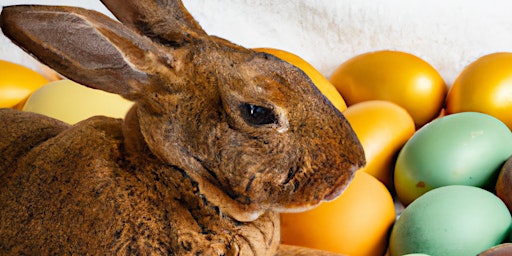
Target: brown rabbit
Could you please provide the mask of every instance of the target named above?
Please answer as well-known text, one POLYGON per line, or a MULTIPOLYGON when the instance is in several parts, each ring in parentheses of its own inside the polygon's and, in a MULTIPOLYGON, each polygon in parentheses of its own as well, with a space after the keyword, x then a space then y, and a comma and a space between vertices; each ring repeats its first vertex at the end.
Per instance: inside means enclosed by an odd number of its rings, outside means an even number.
POLYGON ((253 51, 206 34, 178 0, 102 0, 121 23, 97 12, 74 7, 28 6, 3 7, 0 22, 3 32, 22 48, 66 77, 90 87, 119 94, 136 103, 124 120, 97 116, 71 126, 41 115, 7 109, 0 110, 0 255, 291 255, 320 254, 312 250, 279 244, 280 240, 278 212, 308 209, 339 195, 365 161, 361 145, 345 119, 318 91, 307 76, 297 68, 268 54, 253 51))

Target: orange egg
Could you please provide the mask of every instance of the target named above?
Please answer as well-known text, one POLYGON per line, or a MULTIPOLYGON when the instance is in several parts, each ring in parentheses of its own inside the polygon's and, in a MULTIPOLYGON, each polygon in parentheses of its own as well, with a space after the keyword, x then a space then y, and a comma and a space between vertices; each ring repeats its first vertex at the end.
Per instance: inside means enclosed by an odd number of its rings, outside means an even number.
POLYGON ((48 82, 48 80, 43 76, 35 71, 21 65, 6 61, 0 60, 0 108, 12 108, 24 100, 34 91, 48 82))
POLYGON ((506 52, 501 52, 484 56, 478 59, 466 67, 457 78, 448 93, 446 101, 446 110, 447 114, 462 112, 479 112, 491 115, 499 119, 512 129, 512 53, 506 52))
POLYGON ((405 109, 394 103, 387 101, 365 101, 349 106, 343 113, 352 127, 363 147, 367 163, 366 166, 361 169, 377 178, 389 188, 393 188, 393 178, 394 166, 398 152, 407 141, 415 133, 415 126, 414 121, 410 115, 405 109))
POLYGON ((447 87, 438 71, 423 59, 408 53, 396 51, 377 51, 356 56, 341 64, 333 73, 330 80, 340 93, 349 106, 359 102, 371 100, 387 100, 395 103, 403 107, 411 114, 418 128, 437 117, 443 105, 447 91, 447 87))
POLYGON ((311 210, 299 213, 287 213, 281 214, 281 233, 282 243, 320 249, 355 256, 366 255, 370 256, 384 255, 387 246, 388 232, 395 219, 395 210, 392 196, 382 183, 366 172, 358 171, 353 180, 342 195, 332 201, 323 203, 319 206, 311 210))
POLYGON ((306 73, 319 90, 326 96, 337 109, 341 111, 345 110, 347 106, 344 100, 340 94, 331 82, 316 69, 310 64, 306 61, 298 56, 289 52, 282 50, 270 48, 255 48, 254 50, 271 54, 296 66, 306 73))

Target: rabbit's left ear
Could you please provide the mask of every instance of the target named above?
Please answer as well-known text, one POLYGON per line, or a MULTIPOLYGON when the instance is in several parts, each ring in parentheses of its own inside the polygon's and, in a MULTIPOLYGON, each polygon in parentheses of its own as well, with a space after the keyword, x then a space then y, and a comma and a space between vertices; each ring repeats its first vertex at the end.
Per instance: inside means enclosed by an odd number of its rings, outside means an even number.
POLYGON ((2 30, 13 42, 33 55, 44 63, 70 79, 90 87, 118 94, 130 99, 136 99, 139 93, 145 85, 149 84, 149 69, 162 64, 172 66, 170 58, 166 61, 164 55, 160 54, 152 41, 104 15, 98 12, 72 7, 22 5, 18 6, 7 6, 3 8, 0 18, 0 25, 2 30))

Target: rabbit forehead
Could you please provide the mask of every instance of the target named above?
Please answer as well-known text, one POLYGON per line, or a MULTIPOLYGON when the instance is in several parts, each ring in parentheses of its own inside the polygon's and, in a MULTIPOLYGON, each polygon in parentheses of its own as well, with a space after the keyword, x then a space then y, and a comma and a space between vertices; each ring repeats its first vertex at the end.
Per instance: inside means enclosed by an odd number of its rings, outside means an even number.
POLYGON ((256 101, 255 103, 260 102, 268 102, 283 106, 300 104, 302 102, 311 101, 311 98, 318 98, 317 92, 315 92, 314 86, 308 76, 295 66, 269 55, 256 53, 246 60, 235 65, 227 75, 227 83, 223 85, 229 90, 234 91, 243 96, 256 101))

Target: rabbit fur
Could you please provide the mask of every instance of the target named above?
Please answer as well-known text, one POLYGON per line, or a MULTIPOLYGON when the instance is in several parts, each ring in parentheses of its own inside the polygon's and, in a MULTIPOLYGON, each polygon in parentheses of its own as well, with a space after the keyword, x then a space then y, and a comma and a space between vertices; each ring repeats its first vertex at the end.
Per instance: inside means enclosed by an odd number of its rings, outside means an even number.
POLYGON ((102 0, 119 22, 95 11, 73 7, 24 5, 4 7, 0 19, 1 30, 17 45, 66 77, 89 87, 116 93, 136 103, 123 120, 97 116, 71 126, 45 116, 9 109, 0 110, 1 129, 0 142, 0 255, 111 255, 306 255, 319 255, 319 251, 280 245, 279 212, 305 210, 338 196, 365 161, 362 147, 347 121, 317 89, 300 69, 269 54, 253 51, 205 33, 179 0, 102 0))

